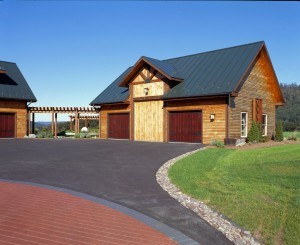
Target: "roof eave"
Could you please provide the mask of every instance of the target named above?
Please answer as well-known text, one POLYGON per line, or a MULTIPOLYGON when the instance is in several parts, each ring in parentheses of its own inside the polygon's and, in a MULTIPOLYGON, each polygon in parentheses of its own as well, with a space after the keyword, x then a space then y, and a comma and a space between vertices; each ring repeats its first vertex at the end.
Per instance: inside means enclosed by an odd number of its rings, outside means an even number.
POLYGON ((186 96, 179 97, 165 98, 164 97, 161 99, 165 101, 178 100, 193 99, 202 98, 200 99, 204 98, 219 97, 227 97, 233 93, 229 92, 226 92, 224 93, 220 93, 204 95, 200 95, 186 96))
POLYGON ((33 103, 38 101, 36 100, 38 99, 30 99, 18 98, 4 97, 0 97, 0 100, 11 100, 18 101, 33 102, 33 103))
POLYGON ((123 104, 125 105, 130 103, 127 101, 118 101, 116 102, 110 102, 96 103, 92 103, 94 104, 90 103, 91 106, 97 106, 110 105, 123 104))

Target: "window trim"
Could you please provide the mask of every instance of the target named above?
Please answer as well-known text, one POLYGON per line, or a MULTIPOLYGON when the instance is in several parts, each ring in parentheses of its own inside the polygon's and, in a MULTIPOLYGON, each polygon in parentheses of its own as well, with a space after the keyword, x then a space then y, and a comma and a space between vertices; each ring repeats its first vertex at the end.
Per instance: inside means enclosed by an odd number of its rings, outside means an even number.
POLYGON ((240 130, 241 138, 247 138, 248 134, 248 112, 241 112, 240 123, 240 130), (246 118, 245 129, 245 135, 242 135, 242 125, 243 127, 242 120, 242 115, 245 114, 246 114, 246 118))
MULTIPOLYGON (((267 113, 263 113, 262 115, 262 119, 265 115, 266 119, 265 117, 266 121, 265 119, 265 124, 262 124, 263 133, 262 136, 267 136, 268 122, 268 117, 267 113), (265 131, 265 135, 264 132, 264 130, 265 131), (264 129, 265 126, 265 130, 264 129)), ((262 121, 263 123, 263 120, 262 121)))

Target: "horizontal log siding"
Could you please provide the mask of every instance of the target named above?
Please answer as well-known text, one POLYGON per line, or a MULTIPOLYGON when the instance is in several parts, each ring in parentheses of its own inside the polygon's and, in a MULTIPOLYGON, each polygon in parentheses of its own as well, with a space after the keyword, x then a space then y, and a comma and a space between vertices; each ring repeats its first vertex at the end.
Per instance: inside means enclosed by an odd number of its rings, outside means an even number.
MULTIPOLYGON (((119 113, 130 113, 130 105, 126 104, 122 104, 120 105, 105 105, 101 107, 101 111, 99 113, 99 124, 100 128, 99 133, 100 133, 99 138, 106 139, 108 138, 108 114, 119 113)), ((131 117, 131 114, 130 115, 131 117)))
POLYGON ((173 111, 191 111, 191 110, 195 111, 200 110, 202 111, 203 141, 202 143, 207 144, 211 143, 211 140, 216 139, 214 140, 219 140, 223 142, 226 137, 226 106, 227 108, 226 99, 220 98, 216 99, 191 100, 171 101, 165 102, 166 110, 165 108, 166 118, 164 129, 167 133, 165 137, 164 141, 168 141, 168 130, 169 132, 168 125, 169 125, 168 118, 168 112, 173 111), (215 114, 215 120, 211 122, 210 117, 211 112, 215 114))
POLYGON ((15 113, 16 115, 16 137, 19 138, 23 138, 27 133, 27 113, 26 102, 22 101, 16 101, 4 100, 0 100, 0 113, 15 113))
POLYGON ((255 98, 262 99, 263 114, 267 114, 267 136, 270 138, 275 131, 275 112, 276 108, 275 106, 276 102, 280 102, 281 98, 280 91, 277 84, 275 76, 272 70, 272 67, 268 58, 266 54, 265 50, 262 50, 257 59, 249 75, 246 79, 241 88, 237 96, 239 97, 231 98, 229 112, 229 138, 236 139, 241 138, 241 112, 248 112, 248 132, 249 132, 253 119, 253 99, 255 98))

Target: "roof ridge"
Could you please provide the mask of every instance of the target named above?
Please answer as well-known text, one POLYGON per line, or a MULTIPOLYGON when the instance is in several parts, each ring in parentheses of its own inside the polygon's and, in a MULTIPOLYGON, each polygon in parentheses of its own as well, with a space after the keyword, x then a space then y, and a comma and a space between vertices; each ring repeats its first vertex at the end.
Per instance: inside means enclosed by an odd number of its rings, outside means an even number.
POLYGON ((252 45, 254 44, 261 43, 265 44, 265 42, 263 41, 259 41, 251 43, 250 43, 239 45, 223 48, 214 50, 206 51, 194 54, 186 55, 173 58, 165 59, 160 61, 166 61, 178 59, 191 56, 194 56, 207 53, 220 51, 223 50, 229 49, 236 48, 244 46, 252 45))

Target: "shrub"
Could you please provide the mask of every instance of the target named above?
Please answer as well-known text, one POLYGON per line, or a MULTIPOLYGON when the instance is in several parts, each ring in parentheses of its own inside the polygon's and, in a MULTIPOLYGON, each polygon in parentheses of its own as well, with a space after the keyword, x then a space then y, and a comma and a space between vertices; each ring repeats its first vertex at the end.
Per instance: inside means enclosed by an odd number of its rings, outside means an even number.
POLYGON ((261 126, 257 123, 253 121, 247 137, 248 142, 252 143, 256 143, 261 141, 262 137, 262 133, 261 126))
POLYGON ((75 138, 80 138, 80 134, 78 133, 76 133, 75 136, 75 138))
POLYGON ((212 140, 211 143, 212 146, 215 146, 219 148, 224 148, 224 143, 218 140, 212 140))
POLYGON ((270 138, 266 136, 262 136, 260 140, 260 142, 263 142, 264 143, 269 141, 270 139, 270 138))
POLYGON ((297 137, 295 133, 293 133, 289 135, 287 139, 289 140, 296 141, 297 141, 297 137))
POLYGON ((283 132, 282 121, 278 121, 276 124, 275 135, 275 141, 283 141, 283 132))

